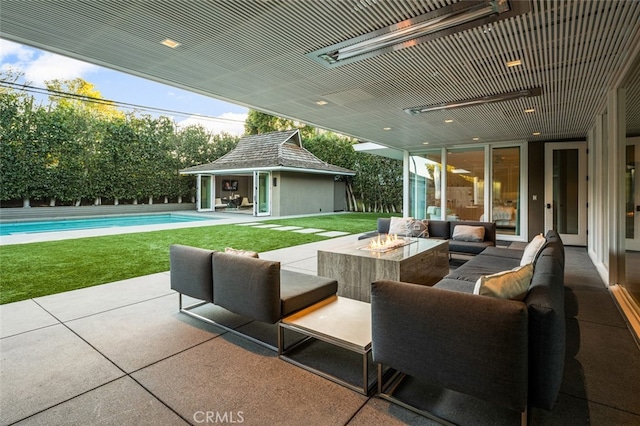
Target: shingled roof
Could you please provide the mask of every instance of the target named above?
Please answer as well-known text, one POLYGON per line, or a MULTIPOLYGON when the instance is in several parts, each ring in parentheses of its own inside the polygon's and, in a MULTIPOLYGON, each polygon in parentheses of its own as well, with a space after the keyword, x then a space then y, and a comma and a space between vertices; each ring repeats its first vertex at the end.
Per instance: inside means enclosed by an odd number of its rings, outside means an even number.
POLYGON ((194 174, 209 173, 213 174, 246 172, 258 169, 265 170, 295 170, 313 173, 348 175, 355 175, 354 171, 324 162, 302 147, 299 131, 296 129, 248 136, 241 139, 236 148, 215 161, 211 163, 190 167, 180 171, 184 174, 194 174))

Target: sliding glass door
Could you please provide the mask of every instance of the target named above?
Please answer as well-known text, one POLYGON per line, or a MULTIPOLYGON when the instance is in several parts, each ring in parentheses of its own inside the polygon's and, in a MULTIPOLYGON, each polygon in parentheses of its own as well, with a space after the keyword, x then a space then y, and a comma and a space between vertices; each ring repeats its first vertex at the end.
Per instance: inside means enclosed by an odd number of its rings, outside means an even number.
POLYGON ((475 221, 495 221, 498 235, 505 240, 520 241, 526 238, 526 220, 522 216, 525 200, 523 187, 526 157, 520 145, 483 145, 467 148, 431 151, 420 153, 411 153, 409 157, 409 216, 417 218, 475 221))

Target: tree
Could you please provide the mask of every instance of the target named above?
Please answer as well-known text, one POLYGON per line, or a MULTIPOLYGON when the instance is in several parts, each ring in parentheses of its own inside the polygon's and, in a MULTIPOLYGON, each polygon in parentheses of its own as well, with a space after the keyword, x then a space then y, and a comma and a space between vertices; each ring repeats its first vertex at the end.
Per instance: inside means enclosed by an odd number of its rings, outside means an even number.
POLYGON ((92 114, 107 118, 120 118, 124 117, 124 113, 116 108, 113 102, 102 98, 101 92, 95 88, 93 84, 88 82, 81 78, 77 78, 72 80, 62 80, 58 79, 46 81, 45 86, 50 93, 49 99, 52 104, 66 107, 70 107, 80 111, 85 111, 92 114))
POLYGON ((316 133, 316 129, 314 127, 295 122, 291 120, 279 117, 253 110, 249 110, 245 123, 245 133, 248 135, 253 135, 279 131, 291 130, 296 128, 300 129, 301 136, 305 137, 309 137, 316 133))

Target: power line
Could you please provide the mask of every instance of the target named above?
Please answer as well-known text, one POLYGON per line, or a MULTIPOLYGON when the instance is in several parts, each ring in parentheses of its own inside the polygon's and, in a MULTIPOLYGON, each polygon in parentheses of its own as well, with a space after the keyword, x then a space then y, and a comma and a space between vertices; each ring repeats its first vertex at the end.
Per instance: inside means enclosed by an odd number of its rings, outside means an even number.
POLYGON ((129 103, 82 95, 50 89, 30 85, 26 84, 22 84, 0 80, 0 86, 37 94, 70 99, 91 103, 114 106, 121 108, 136 110, 140 110, 159 113, 163 113, 187 117, 193 116, 204 119, 211 120, 224 121, 238 123, 243 123, 246 121, 237 119, 209 116, 196 113, 189 113, 180 111, 129 103))

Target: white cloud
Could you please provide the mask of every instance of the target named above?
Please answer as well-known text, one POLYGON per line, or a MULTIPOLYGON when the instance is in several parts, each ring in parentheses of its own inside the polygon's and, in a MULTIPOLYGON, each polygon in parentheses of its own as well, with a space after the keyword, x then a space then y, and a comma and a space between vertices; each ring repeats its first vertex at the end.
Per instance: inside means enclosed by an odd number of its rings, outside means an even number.
POLYGON ((23 45, 6 40, 0 38, 0 62, 4 68, 5 66, 4 62, 6 58, 15 56, 18 62, 22 63, 30 61, 36 53, 36 51, 23 45))
POLYGON ((43 86, 45 80, 84 78, 85 75, 99 69, 97 66, 59 55, 47 52, 39 53, 34 49, 15 43, 5 40, 0 40, 0 67, 3 69, 11 68, 24 73, 25 81, 38 86, 43 86))
POLYGON ((248 114, 244 113, 228 113, 224 113, 216 117, 219 119, 210 119, 197 116, 191 116, 184 120, 177 123, 178 128, 183 128, 192 125, 197 125, 199 124, 212 133, 217 134, 224 132, 237 136, 242 136, 244 133, 244 122, 248 114))

